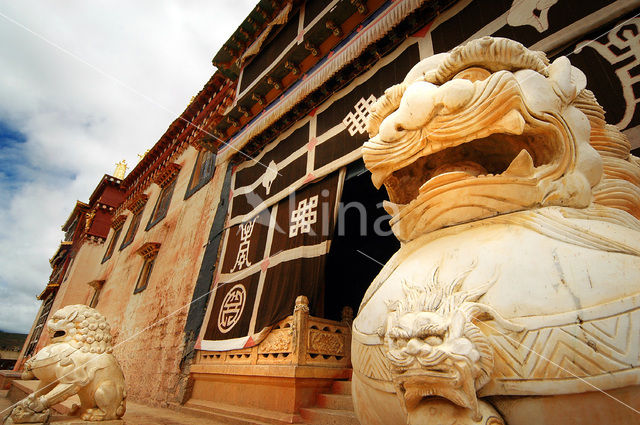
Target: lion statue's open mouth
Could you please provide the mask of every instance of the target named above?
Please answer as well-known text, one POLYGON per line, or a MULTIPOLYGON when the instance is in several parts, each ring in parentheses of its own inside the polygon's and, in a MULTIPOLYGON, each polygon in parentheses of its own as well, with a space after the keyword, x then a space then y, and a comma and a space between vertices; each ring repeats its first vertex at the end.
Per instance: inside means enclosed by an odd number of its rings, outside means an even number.
POLYGON ((550 64, 543 55, 527 50, 520 44, 507 39, 483 38, 472 42, 448 54, 436 55, 418 64, 402 83, 387 90, 373 107, 369 127, 370 140, 363 145, 363 157, 377 187, 386 185, 390 200, 385 209, 394 216, 390 224, 401 241, 411 240, 421 234, 447 226, 538 206, 559 205, 586 208, 592 200, 592 187, 599 182, 602 174, 602 160, 589 143, 590 134, 583 131, 586 118, 572 103, 585 91, 586 79, 565 57, 550 64), (495 51, 497 60, 481 67, 476 64, 486 51, 495 51))

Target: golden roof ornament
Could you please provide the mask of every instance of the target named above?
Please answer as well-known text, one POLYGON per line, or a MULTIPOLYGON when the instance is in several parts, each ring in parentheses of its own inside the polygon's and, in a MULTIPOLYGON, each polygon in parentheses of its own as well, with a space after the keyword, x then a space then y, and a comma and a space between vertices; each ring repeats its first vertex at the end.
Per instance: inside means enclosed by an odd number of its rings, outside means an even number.
MULTIPOLYGON (((96 214, 96 210, 94 209, 93 209, 86 214, 85 228, 85 232, 88 232, 90 229, 96 214)), ((117 177, 120 179, 122 178, 117 177)))
POLYGON ((126 160, 123 159, 123 160, 117 163, 116 164, 116 168, 114 173, 114 177, 121 180, 124 179, 126 173, 127 167, 126 160))
POLYGON ((149 153, 150 149, 148 149, 142 154, 137 154, 138 158, 139 158, 138 161, 140 161, 149 153))

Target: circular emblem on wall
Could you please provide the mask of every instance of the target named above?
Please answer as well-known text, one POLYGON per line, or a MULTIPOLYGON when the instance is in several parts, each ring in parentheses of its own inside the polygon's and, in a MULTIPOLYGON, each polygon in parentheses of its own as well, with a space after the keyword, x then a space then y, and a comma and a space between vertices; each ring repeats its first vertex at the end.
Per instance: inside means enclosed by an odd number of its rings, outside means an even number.
POLYGON ((223 333, 229 332, 238 322, 242 314, 244 308, 246 297, 246 292, 245 287, 241 284, 236 284, 226 295, 221 306, 218 319, 218 329, 223 333))

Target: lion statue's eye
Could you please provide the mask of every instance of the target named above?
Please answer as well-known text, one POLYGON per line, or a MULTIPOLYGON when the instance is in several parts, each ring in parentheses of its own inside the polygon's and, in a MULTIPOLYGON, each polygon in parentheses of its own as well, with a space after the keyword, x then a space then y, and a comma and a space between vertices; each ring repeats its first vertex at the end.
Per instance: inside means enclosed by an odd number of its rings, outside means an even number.
POLYGON ((477 81, 481 81, 487 78, 491 75, 491 72, 483 68, 479 67, 471 67, 461 71, 454 76, 453 79, 465 79, 473 82, 477 81))

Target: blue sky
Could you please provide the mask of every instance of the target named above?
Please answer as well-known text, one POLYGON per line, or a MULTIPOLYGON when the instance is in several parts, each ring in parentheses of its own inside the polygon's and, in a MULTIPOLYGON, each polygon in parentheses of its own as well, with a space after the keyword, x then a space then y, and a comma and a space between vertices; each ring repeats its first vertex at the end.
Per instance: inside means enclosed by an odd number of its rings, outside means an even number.
POLYGON ((139 155, 152 146, 214 72, 211 58, 256 4, 255 0, 217 1, 180 1, 144 0, 133 2, 120 0, 110 1, 53 0, 46 2, 0 0, 0 154, 0 330, 28 333, 40 304, 35 298, 45 286, 51 270, 48 261, 63 237, 60 227, 78 200, 86 201, 103 174, 113 172, 118 161, 126 159, 128 164, 136 164, 139 155))
MULTIPOLYGON (((3 188, 0 193, 12 196, 15 191, 19 186, 19 182, 27 177, 22 174, 20 164, 26 163, 26 159, 22 148, 26 141, 26 136, 11 126, 9 122, 4 122, 0 120, 0 184, 3 188)), ((9 199, 0 198, 0 203, 5 203, 9 199)))

